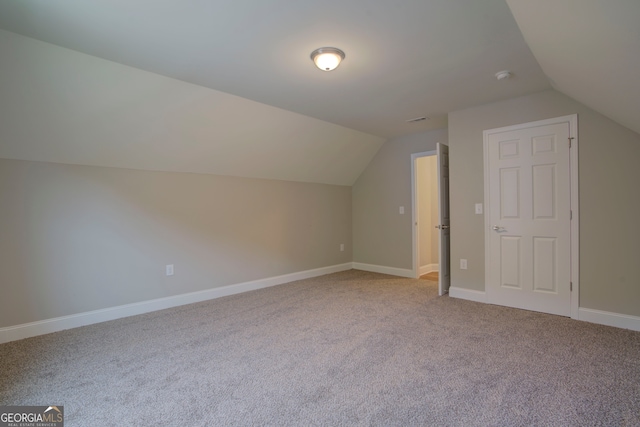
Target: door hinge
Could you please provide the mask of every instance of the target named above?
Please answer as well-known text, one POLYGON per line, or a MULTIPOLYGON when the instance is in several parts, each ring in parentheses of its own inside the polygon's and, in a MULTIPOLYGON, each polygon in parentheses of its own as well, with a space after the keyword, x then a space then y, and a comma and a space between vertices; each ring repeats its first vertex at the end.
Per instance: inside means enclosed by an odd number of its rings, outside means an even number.
POLYGON ((572 210, 570 210, 570 220, 572 220, 573 215, 572 214, 572 210))
POLYGON ((573 137, 570 137, 568 138, 569 142, 569 148, 571 148, 572 144, 572 140, 576 138, 573 137))
POLYGON ((573 285, 571 281, 570 283, 570 292, 574 291, 573 290, 573 285))

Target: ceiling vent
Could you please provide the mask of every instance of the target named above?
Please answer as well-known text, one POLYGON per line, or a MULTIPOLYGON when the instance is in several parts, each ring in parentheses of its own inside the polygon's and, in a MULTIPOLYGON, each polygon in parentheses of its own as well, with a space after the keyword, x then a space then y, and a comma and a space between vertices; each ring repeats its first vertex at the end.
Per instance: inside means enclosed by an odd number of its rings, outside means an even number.
POLYGON ((406 123, 411 123, 423 121, 430 119, 428 117, 422 116, 423 117, 419 117, 406 120, 406 123))

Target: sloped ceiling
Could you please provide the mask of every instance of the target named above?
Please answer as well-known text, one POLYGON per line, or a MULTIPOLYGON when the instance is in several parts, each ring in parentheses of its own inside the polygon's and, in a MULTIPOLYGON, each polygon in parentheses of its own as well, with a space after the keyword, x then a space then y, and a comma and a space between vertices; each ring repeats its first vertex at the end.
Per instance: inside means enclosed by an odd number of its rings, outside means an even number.
POLYGON ((544 72, 549 78, 554 88, 640 134, 640 0, 506 0, 528 44, 544 72))
POLYGON ((306 116, 80 53, 0 30, 0 157, 4 158, 150 170, 203 173, 343 185, 351 185, 378 150, 384 139, 306 116))
POLYGON ((199 172, 351 185, 385 139, 447 126, 446 115, 451 111, 548 89, 550 84, 525 42, 504 0, 318 0, 302 1, 280 0, 181 0, 0 0, 0 125, 0 157, 189 172, 199 172), (342 48, 348 56, 336 71, 328 73, 316 69, 308 56, 313 49, 326 45, 342 48), (493 74, 510 68, 515 78, 498 83, 493 74), (409 125, 405 120, 425 115, 431 119, 409 125))

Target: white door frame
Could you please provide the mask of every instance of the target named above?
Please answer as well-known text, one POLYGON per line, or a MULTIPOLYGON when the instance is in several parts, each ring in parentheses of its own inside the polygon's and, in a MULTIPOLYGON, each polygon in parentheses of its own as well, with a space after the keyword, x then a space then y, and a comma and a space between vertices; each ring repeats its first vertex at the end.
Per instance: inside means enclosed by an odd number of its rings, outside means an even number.
POLYGON ((419 270, 420 268, 418 256, 419 256, 417 233, 418 209, 418 200, 416 176, 415 162, 417 158, 433 156, 437 155, 437 150, 433 150, 429 151, 416 153, 411 154, 411 182, 412 204, 412 249, 413 260, 412 269, 414 278, 419 278, 420 274, 419 270))
POLYGON ((577 114, 565 116, 488 130, 483 131, 484 172, 485 231, 485 289, 489 281, 490 257, 490 216, 486 213, 491 212, 490 208, 489 154, 488 143, 490 134, 495 133, 513 131, 536 126, 543 126, 564 123, 568 123, 571 142, 569 153, 570 157, 570 194, 571 224, 571 259, 570 274, 572 286, 571 299, 571 318, 578 319, 579 299, 579 204, 578 145, 578 119, 577 114))

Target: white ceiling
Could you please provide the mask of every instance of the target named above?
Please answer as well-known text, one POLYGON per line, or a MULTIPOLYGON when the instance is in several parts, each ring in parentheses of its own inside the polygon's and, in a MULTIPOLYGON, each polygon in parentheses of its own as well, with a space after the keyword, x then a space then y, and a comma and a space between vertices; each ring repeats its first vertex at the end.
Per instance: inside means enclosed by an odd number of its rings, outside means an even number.
POLYGON ((386 138, 446 126, 446 115, 450 111, 547 89, 550 85, 527 46, 504 0, 228 0, 205 1, 201 0, 1 0, 0 5, 0 28, 109 60, 239 96, 386 138), (336 71, 328 73, 315 69, 309 57, 310 52, 321 46, 335 46, 345 51, 346 59, 336 71), (508 82, 497 82, 493 74, 503 69, 511 69, 516 77, 508 82), (408 124, 404 120, 425 115, 433 118, 427 122, 408 124))
POLYGON ((554 88, 640 133, 639 51, 640 0, 215 0, 0 0, 0 157, 146 169, 222 174, 346 185, 351 185, 386 139, 447 126, 447 112, 554 88), (337 70, 327 73, 316 69, 308 55, 320 46, 334 46, 346 51, 346 58, 337 70), (514 78, 498 83, 493 74, 506 68, 513 72, 514 78), (425 115, 432 119, 414 124, 405 120, 425 115))
POLYGON ((323 121, 221 92, 144 71, 0 30, 0 158, 164 171, 203 173, 343 185, 352 185, 382 144, 385 139, 323 121))

